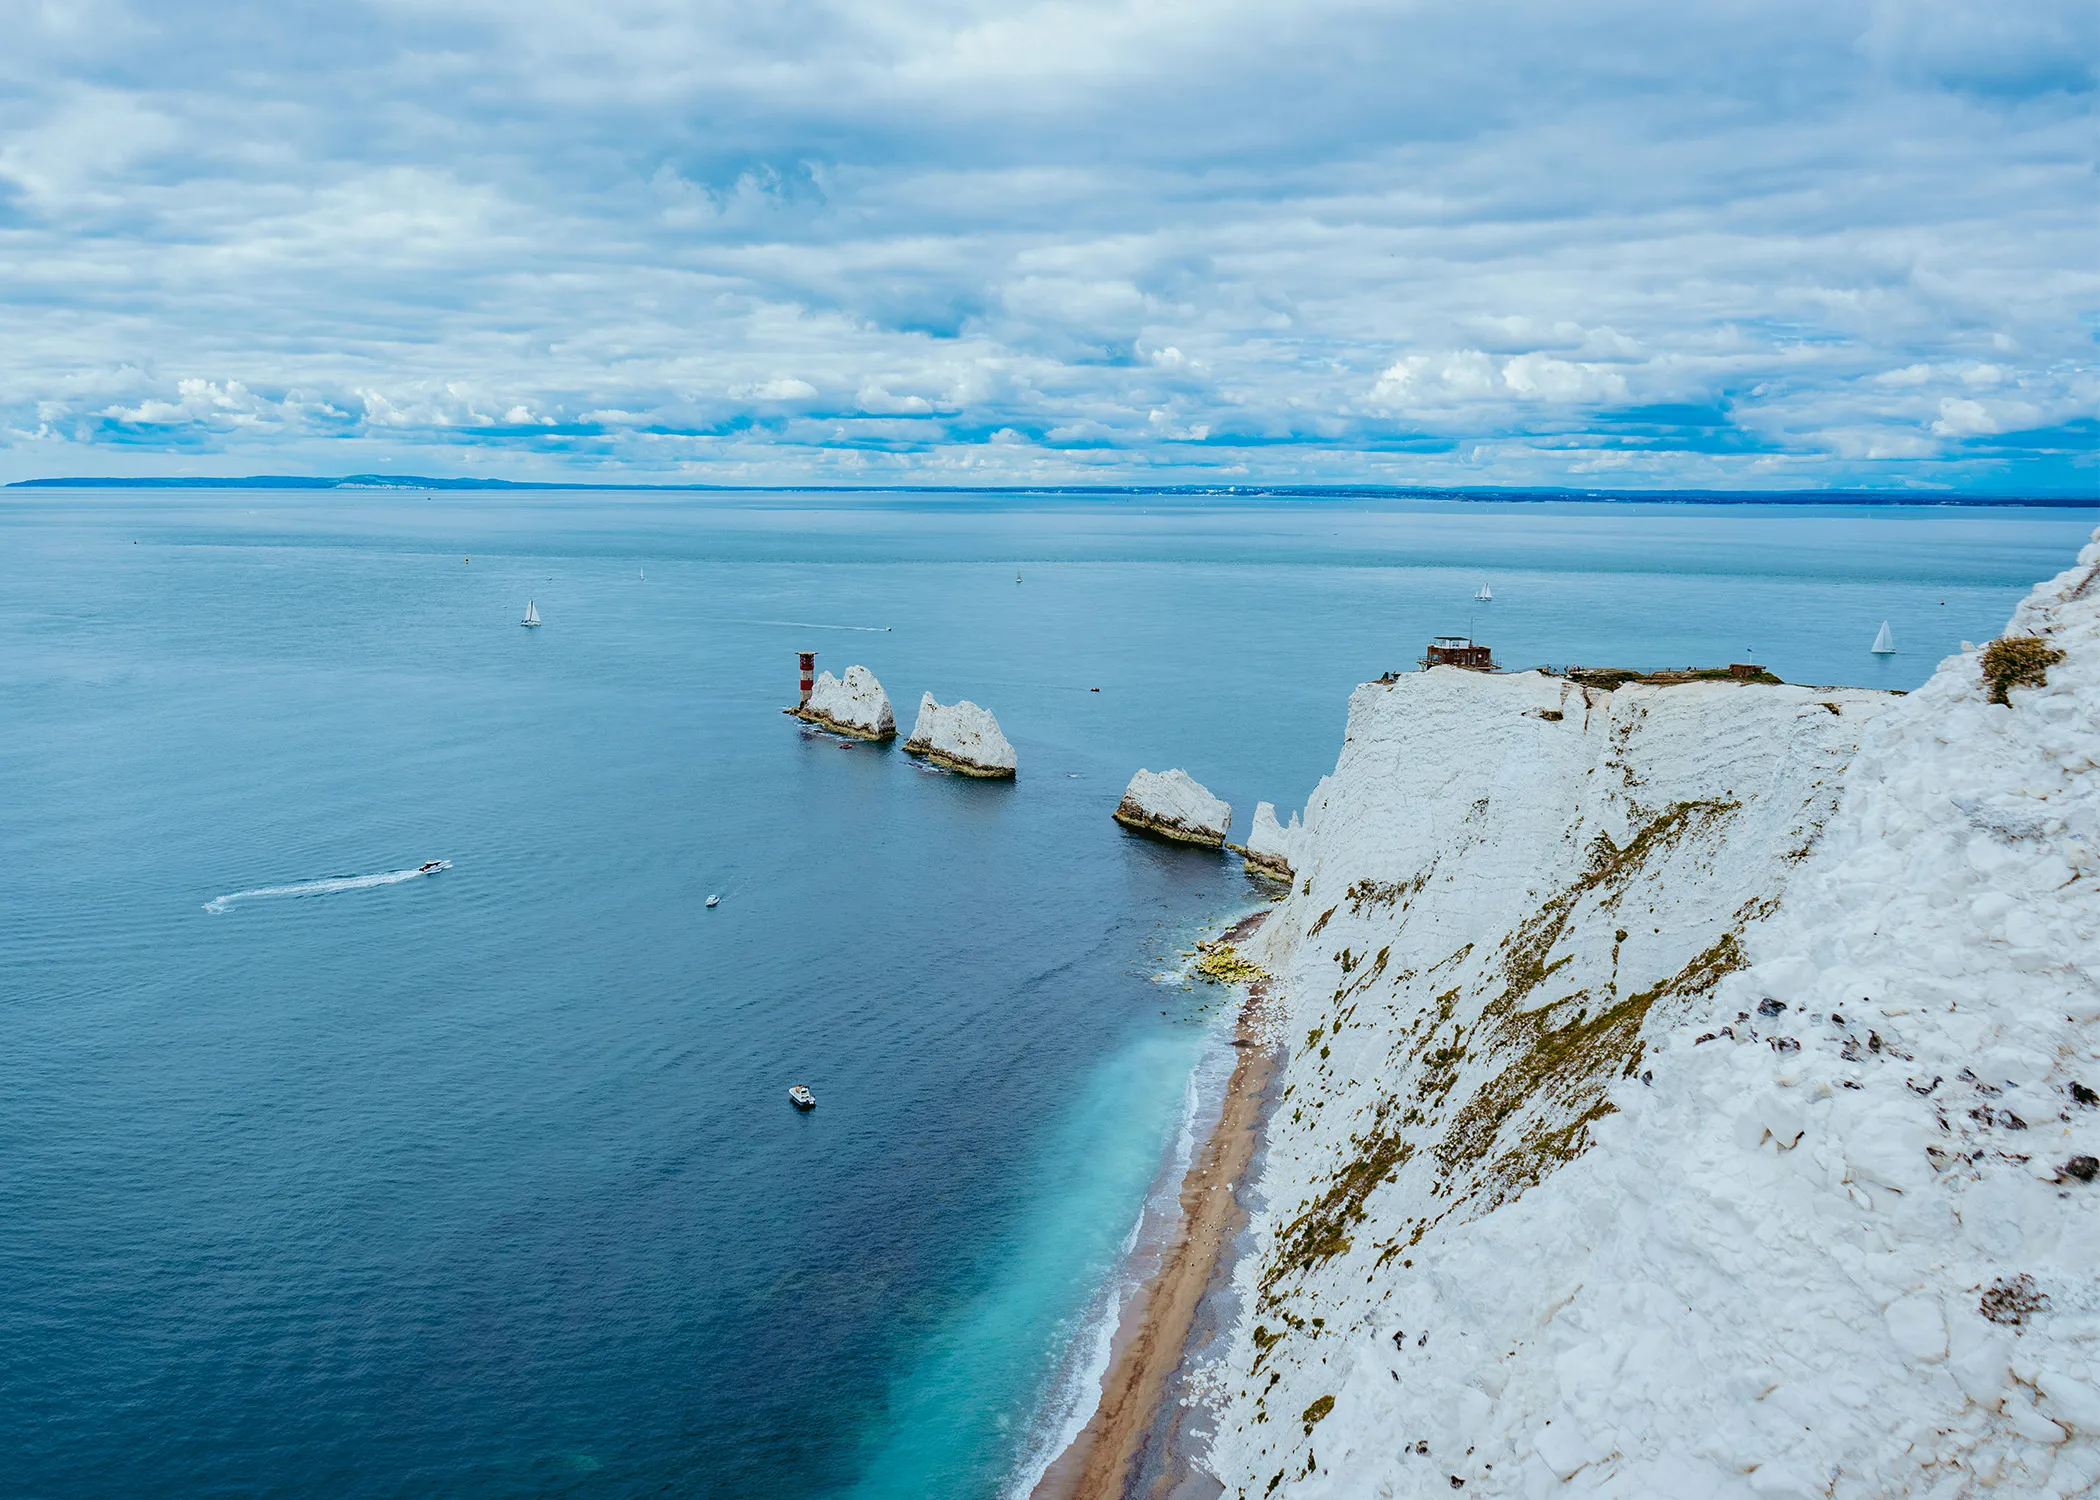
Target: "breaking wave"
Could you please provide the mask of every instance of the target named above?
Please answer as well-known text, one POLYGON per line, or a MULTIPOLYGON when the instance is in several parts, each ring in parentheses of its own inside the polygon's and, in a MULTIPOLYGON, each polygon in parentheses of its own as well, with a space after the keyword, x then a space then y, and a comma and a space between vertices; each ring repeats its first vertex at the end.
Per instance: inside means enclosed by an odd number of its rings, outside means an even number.
POLYGON ((220 896, 203 905, 206 912, 223 913, 239 902, 269 898, 314 896, 397 884, 451 868, 451 861, 437 861, 435 870, 419 867, 367 875, 334 877, 289 885, 246 890, 220 896))

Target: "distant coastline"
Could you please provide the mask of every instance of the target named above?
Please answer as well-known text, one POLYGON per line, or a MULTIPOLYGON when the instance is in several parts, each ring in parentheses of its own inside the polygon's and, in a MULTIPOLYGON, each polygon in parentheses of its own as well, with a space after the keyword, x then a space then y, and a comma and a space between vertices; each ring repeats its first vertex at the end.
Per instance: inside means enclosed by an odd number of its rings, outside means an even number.
POLYGON ((1988 494, 1910 490, 1733 490, 1422 487, 1365 485, 996 485, 992 486, 779 484, 775 485, 655 484, 532 481, 365 474, 344 476, 142 477, 56 477, 10 481, 0 489, 121 489, 349 491, 581 491, 634 493, 1028 495, 1349 499, 1413 499, 1484 503, 1549 503, 2021 508, 2077 509, 2100 508, 2100 494, 1988 494))

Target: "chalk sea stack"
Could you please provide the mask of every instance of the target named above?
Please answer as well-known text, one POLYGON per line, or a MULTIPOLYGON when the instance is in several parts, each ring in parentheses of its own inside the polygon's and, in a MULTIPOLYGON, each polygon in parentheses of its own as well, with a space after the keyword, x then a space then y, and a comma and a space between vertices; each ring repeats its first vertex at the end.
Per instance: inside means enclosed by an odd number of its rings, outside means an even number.
POLYGON ((1125 827, 1166 840, 1208 847, 1222 847, 1230 828, 1233 810, 1180 768, 1157 774, 1141 768, 1133 777, 1112 816, 1125 827))
POLYGON ((878 742, 894 739, 897 729, 891 703, 875 675, 862 665, 850 666, 842 680, 825 671, 817 679, 807 701, 796 712, 797 716, 838 733, 878 742))
POLYGON ((981 778, 1010 779, 1016 776, 1016 754, 990 711, 964 699, 952 705, 940 705, 930 692, 923 694, 917 720, 904 750, 962 774, 981 778))
POLYGON ((1296 867, 1295 851, 1301 840, 1302 830, 1296 813, 1287 827, 1279 823, 1273 803, 1264 801, 1257 804, 1252 827, 1244 852, 1245 863, 1254 871, 1288 880, 1293 877, 1296 867))

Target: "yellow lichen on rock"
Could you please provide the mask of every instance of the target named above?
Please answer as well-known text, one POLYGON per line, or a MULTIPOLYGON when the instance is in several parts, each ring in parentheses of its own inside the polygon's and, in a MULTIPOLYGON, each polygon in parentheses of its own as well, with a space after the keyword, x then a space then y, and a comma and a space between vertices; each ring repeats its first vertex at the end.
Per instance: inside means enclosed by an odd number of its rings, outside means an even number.
POLYGON ((1248 983, 1268 977, 1266 971, 1240 954, 1229 944, 1219 943, 1204 950, 1194 967, 1195 973, 1208 981, 1227 984, 1248 983))

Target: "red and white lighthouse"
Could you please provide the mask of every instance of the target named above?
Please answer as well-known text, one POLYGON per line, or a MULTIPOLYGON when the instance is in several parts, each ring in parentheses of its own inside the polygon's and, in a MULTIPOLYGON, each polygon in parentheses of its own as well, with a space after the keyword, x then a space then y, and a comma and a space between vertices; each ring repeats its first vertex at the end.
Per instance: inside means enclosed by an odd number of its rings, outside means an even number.
POLYGON ((800 673, 800 700, 802 705, 806 706, 813 692, 816 652, 812 651, 798 652, 800 673))

